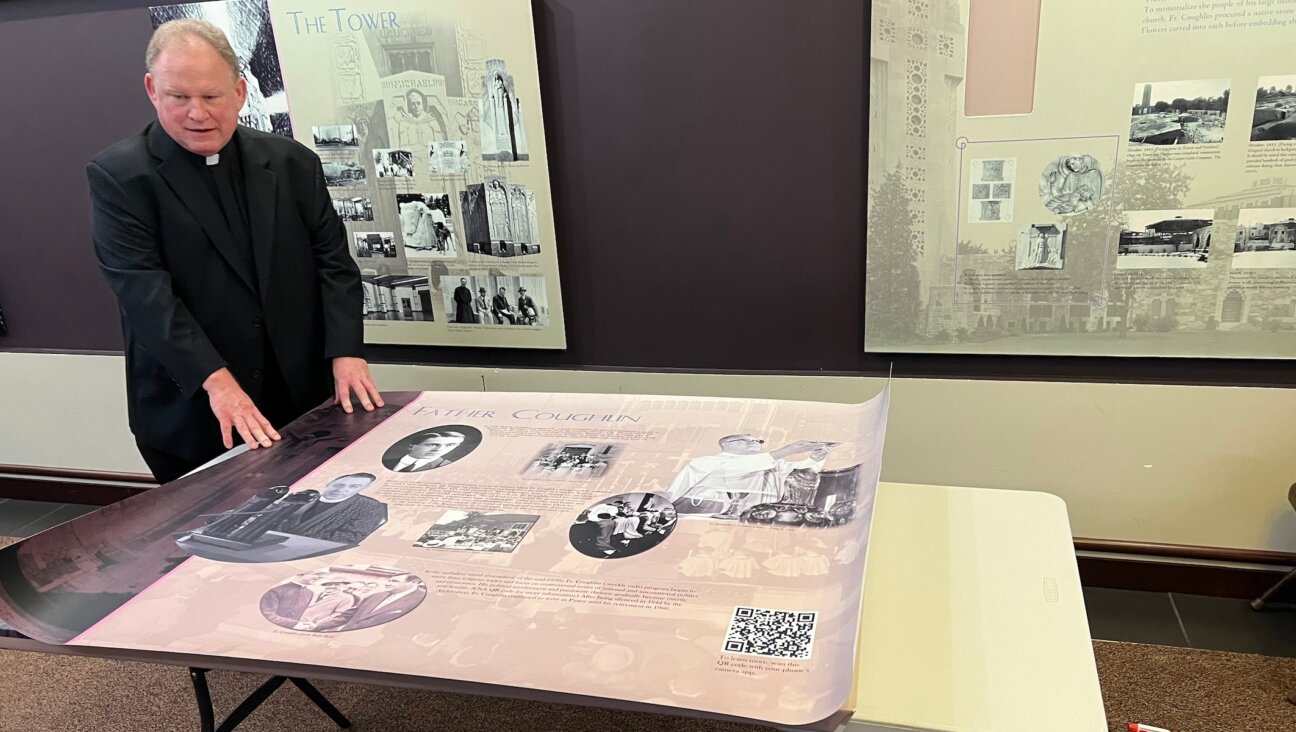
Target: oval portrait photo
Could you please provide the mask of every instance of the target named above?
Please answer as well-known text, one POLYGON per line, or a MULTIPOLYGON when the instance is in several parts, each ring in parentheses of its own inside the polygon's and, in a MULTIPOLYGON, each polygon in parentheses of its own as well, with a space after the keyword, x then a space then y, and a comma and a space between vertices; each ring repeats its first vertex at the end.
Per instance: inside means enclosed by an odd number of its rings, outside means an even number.
POLYGON ((673 532, 678 519, 675 508, 665 496, 653 493, 638 492, 609 497, 587 508, 577 516, 569 531, 569 541, 576 550, 587 556, 602 559, 620 558, 636 555, 657 546, 673 532))
POLYGON ((446 466, 466 456, 479 446, 482 440, 482 434, 477 428, 464 425, 443 425, 422 430, 402 438, 387 449, 382 458, 383 467, 396 472, 419 472, 446 466))
POLYGON ((369 565, 337 565, 297 575, 265 592, 260 601, 260 611, 267 620, 283 628, 312 632, 341 632, 372 627, 393 621, 416 608, 427 595, 426 584, 416 576, 399 569, 369 565))

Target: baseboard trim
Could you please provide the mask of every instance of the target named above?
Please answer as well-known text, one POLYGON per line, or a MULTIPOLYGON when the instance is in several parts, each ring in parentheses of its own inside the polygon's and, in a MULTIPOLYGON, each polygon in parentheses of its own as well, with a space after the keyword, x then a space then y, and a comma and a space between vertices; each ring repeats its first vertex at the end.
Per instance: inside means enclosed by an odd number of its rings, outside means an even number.
MULTIPOLYGON (((1081 556, 1077 558, 1082 585, 1086 587, 1121 589, 1155 592, 1168 592, 1250 600, 1257 598, 1285 576, 1286 571, 1220 566, 1164 561, 1154 561, 1113 557, 1081 556)), ((1273 598, 1272 603, 1296 602, 1296 583, 1273 598)))

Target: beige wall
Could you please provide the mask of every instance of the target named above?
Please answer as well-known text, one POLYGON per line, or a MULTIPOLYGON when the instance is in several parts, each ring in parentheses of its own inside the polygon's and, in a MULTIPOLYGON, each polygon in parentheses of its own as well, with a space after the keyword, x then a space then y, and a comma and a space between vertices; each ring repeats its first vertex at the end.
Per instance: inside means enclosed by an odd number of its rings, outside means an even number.
MULTIPOLYGON (((1286 502, 1286 489, 1296 478, 1296 390, 1027 382, 899 379, 895 381, 883 478, 890 481, 1049 491, 1067 501, 1075 535, 1086 537, 1296 552, 1296 514, 1286 502)), ((0 353, 0 463, 144 472, 126 425, 121 357, 0 353)), ((873 396, 883 383, 880 379, 802 376, 749 376, 463 368, 381 365, 374 368, 380 387, 387 390, 592 391, 859 401, 873 396)))

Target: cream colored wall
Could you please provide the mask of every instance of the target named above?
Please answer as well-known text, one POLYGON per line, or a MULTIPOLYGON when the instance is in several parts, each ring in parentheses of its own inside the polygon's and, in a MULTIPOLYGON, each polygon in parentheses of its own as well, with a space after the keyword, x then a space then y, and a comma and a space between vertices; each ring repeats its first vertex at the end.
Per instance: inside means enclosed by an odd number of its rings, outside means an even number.
MULTIPOLYGON (((1062 497, 1068 505, 1076 536, 1296 552, 1296 514, 1286 502, 1286 487, 1296 480, 1296 390, 1027 382, 899 379, 895 380, 883 478, 889 481, 1048 491, 1062 497)), ((0 353, 0 463, 144 472, 125 423, 123 368, 121 357, 0 353)), ((465 390, 656 393, 861 402, 882 388, 880 379, 804 376, 751 376, 465 368, 377 365, 374 374, 384 390, 465 390)))

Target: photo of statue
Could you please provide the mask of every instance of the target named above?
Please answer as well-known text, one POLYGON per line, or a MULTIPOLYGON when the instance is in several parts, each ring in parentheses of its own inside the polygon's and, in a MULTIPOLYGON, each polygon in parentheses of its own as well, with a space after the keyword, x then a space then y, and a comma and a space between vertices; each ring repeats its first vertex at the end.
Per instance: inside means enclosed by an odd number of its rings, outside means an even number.
POLYGON ((1076 155, 1064 155, 1046 166, 1039 180, 1039 192, 1044 205, 1052 212, 1063 215, 1072 215, 1089 210, 1095 206, 1104 194, 1104 177, 1096 157, 1086 154, 1076 155))

